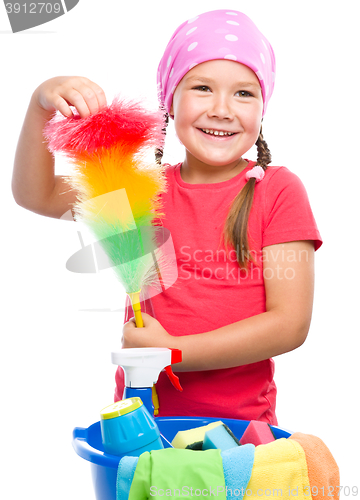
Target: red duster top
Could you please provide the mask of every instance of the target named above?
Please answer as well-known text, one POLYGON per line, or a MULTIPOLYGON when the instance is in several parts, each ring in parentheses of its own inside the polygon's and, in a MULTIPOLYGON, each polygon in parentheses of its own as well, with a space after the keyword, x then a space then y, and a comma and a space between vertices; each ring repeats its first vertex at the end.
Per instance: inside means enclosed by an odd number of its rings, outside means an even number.
MULTIPOLYGON (((181 164, 167 167, 168 191, 161 196, 164 210, 163 226, 170 230, 175 248, 179 275, 175 285, 151 299, 156 318, 170 335, 178 336, 208 332, 266 311, 266 301, 263 272, 262 249, 267 246, 296 240, 314 240, 315 251, 321 246, 322 242, 309 202, 305 188, 299 178, 285 167, 270 166, 266 171, 264 179, 256 184, 252 208, 249 219, 249 244, 253 254, 257 258, 258 266, 251 264, 248 270, 241 270, 236 260, 235 249, 227 259, 224 248, 220 243, 225 220, 231 203, 246 182, 245 175, 255 164, 252 160, 243 171, 231 179, 223 182, 206 184, 190 184, 183 181, 180 174, 181 164)), ((275 425, 276 386, 274 380, 274 363, 271 358, 259 362, 234 368, 192 372, 177 372, 184 392, 177 391, 172 385, 165 372, 161 372, 156 386, 160 404, 159 416, 199 416, 253 420, 262 420, 275 425)), ((123 370, 119 368, 116 374, 116 384, 115 401, 122 399, 124 384, 123 370)), ((278 270, 286 277, 291 279, 291 267, 278 270)), ((176 364, 172 368, 176 374, 176 364)))

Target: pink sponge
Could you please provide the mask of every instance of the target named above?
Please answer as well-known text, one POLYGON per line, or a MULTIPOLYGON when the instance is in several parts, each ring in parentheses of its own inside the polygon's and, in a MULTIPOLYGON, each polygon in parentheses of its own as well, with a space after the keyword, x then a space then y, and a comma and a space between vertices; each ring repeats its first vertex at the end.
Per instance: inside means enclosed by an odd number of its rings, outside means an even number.
POLYGON ((255 446, 269 443, 275 440, 275 438, 270 426, 267 422, 251 420, 249 424, 240 440, 240 444, 244 445, 248 443, 254 444, 255 446))

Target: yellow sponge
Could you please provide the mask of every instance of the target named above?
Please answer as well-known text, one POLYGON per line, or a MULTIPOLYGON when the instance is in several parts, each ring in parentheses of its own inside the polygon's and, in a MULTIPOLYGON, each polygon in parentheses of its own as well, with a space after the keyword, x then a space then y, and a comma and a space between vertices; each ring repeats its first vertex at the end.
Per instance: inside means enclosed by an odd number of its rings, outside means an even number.
POLYGON ((183 431, 179 431, 175 436, 171 443, 174 448, 186 449, 201 450, 205 435, 206 432, 220 425, 223 425, 223 422, 217 421, 204 426, 198 427, 191 429, 183 431))

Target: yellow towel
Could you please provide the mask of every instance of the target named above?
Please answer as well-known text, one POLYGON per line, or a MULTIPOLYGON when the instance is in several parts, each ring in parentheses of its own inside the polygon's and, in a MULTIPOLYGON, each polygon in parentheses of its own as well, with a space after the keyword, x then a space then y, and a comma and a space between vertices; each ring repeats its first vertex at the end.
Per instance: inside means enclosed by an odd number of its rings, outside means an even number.
POLYGON ((255 448, 255 458, 251 477, 244 496, 244 500, 248 500, 256 498, 269 499, 275 498, 283 500, 311 500, 311 496, 309 495, 310 487, 305 453, 298 441, 282 438, 265 445, 260 445, 255 448))

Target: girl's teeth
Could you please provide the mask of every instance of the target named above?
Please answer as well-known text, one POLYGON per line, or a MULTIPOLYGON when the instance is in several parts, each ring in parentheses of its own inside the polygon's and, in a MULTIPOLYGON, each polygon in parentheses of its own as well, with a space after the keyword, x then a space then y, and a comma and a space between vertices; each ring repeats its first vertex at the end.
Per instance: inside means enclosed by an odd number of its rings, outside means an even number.
POLYGON ((222 136, 233 135, 233 133, 221 131, 215 131, 211 129, 201 129, 206 133, 212 135, 218 135, 222 136))

